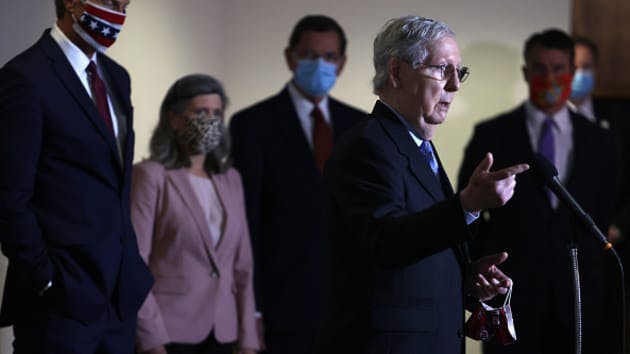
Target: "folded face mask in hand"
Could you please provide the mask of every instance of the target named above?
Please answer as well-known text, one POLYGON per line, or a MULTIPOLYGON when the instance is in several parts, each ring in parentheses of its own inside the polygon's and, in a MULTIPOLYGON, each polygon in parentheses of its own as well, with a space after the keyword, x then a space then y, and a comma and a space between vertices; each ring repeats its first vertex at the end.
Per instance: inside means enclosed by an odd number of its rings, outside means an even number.
POLYGON ((472 339, 479 340, 486 342, 494 342, 506 345, 514 343, 517 339, 510 305, 512 290, 512 285, 507 292, 503 306, 498 308, 494 308, 480 301, 476 308, 466 323, 466 335, 472 339))

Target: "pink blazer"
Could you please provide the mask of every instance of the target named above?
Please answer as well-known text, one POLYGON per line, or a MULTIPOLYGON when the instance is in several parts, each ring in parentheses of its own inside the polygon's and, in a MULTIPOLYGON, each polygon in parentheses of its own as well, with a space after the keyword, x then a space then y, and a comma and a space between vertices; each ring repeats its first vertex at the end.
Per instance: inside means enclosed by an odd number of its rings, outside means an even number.
POLYGON ((255 326, 255 310, 253 292, 253 264, 240 175, 233 169, 211 178, 225 210, 224 232, 217 247, 213 246, 208 225, 195 195, 185 169, 167 170, 157 162, 145 161, 133 166, 131 193, 131 213, 141 255, 150 268, 156 282, 138 314, 137 341, 140 350, 147 350, 170 342, 189 343, 198 343, 207 337, 212 329, 218 342, 238 341, 241 347, 259 349, 255 326))

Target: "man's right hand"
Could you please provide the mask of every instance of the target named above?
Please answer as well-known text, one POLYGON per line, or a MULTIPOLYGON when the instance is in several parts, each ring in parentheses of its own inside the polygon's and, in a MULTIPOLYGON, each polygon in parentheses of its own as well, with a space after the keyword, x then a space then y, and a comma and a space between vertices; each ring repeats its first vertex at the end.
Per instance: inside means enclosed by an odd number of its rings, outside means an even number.
POLYGON ((493 157, 492 153, 488 152, 485 158, 475 169, 466 187, 460 193, 461 205, 468 211, 475 214, 485 209, 503 206, 510 200, 513 195, 516 184, 516 175, 529 169, 529 164, 518 164, 496 171, 489 171, 493 163, 493 157))

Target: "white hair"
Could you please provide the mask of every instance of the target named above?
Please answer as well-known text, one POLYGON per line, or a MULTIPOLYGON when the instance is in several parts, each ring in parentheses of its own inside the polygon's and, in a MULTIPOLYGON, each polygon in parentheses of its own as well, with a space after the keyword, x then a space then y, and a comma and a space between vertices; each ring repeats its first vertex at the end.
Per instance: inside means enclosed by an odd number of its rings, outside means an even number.
POLYGON ((388 75, 387 68, 388 61, 392 57, 398 58, 406 62, 415 67, 425 60, 429 54, 429 48, 436 42, 444 38, 449 37, 454 38, 455 34, 445 23, 438 21, 418 16, 405 16, 405 17, 390 19, 383 27, 374 40, 374 54, 373 59, 375 70, 375 75, 373 79, 373 89, 374 93, 379 94, 386 84, 388 75))

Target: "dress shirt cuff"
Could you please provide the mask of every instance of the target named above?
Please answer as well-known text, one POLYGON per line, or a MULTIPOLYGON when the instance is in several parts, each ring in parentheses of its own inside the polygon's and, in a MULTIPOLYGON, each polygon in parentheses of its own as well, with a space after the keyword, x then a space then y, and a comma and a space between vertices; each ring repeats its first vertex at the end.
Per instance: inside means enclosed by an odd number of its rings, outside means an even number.
POLYGON ((467 210, 462 206, 467 226, 471 224, 479 218, 481 212, 473 213, 467 210))
POLYGON ((48 281, 46 285, 38 291, 38 295, 40 296, 44 296, 48 290, 52 287, 53 283, 51 279, 50 281, 48 281))

